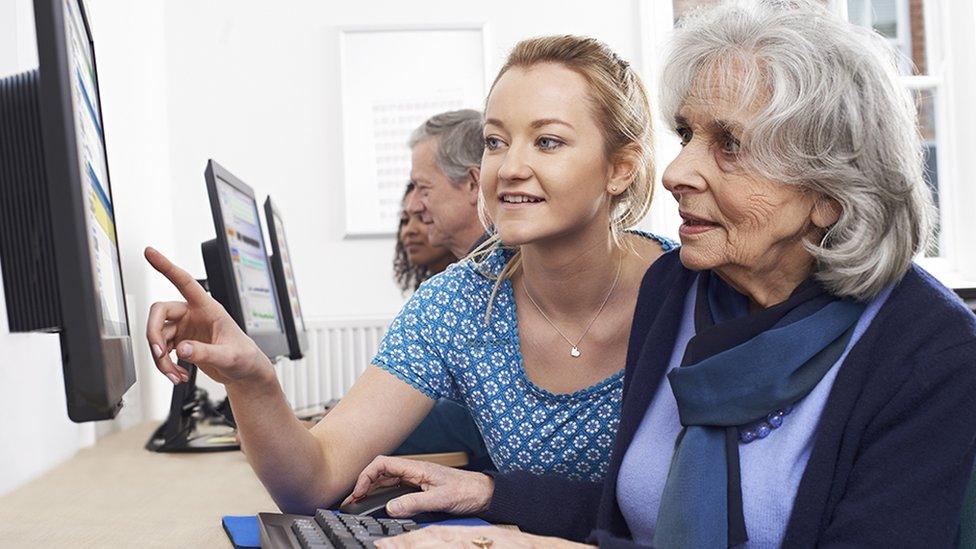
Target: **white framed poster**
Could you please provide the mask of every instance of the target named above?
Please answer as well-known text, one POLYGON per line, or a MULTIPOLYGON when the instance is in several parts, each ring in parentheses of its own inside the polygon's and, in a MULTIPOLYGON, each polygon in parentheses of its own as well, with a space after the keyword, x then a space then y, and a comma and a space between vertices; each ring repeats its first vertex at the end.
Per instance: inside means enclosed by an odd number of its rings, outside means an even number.
POLYGON ((357 27, 340 29, 340 56, 343 124, 345 227, 346 237, 387 236, 396 232, 402 194, 409 179, 410 151, 407 142, 411 132, 429 117, 440 112, 465 108, 482 109, 487 83, 485 71, 485 31, 483 23, 433 26, 357 27))

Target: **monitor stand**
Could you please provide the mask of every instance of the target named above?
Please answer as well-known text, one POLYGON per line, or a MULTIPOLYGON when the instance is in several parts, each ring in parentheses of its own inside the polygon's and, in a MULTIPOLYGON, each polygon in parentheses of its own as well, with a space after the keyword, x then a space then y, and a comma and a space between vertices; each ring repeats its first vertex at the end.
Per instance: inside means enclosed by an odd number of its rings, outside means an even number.
POLYGON ((193 453, 239 450, 240 446, 236 438, 236 433, 232 419, 221 413, 221 409, 230 410, 225 401, 216 407, 209 399, 206 391, 196 386, 197 367, 191 363, 180 360, 178 364, 189 372, 190 381, 174 386, 169 415, 162 425, 157 429, 146 443, 145 449, 156 452, 193 453))
MULTIPOLYGON (((188 452, 193 453, 240 450, 240 445, 236 436, 236 426, 230 404, 226 398, 216 406, 211 402, 206 391, 196 386, 197 366, 179 359, 178 364, 189 373, 189 381, 173 386, 169 415, 162 425, 157 429, 146 443, 145 449, 156 452, 188 452)), ((207 279, 197 280, 205 289, 214 292, 207 279)))
MULTIPOLYGON (((179 364, 191 374, 188 382, 174 386, 169 415, 166 420, 154 433, 145 446, 149 451, 164 452, 205 452, 239 450, 240 446, 232 429, 236 428, 229 399, 225 399, 217 405, 211 404, 205 391, 197 387, 195 383, 197 368, 194 364, 180 360, 179 364)), ((201 243, 201 252, 208 278, 196 280, 206 291, 228 311, 232 310, 230 299, 230 287, 228 281, 232 280, 233 273, 227 272, 221 259, 217 240, 213 239, 201 243)))

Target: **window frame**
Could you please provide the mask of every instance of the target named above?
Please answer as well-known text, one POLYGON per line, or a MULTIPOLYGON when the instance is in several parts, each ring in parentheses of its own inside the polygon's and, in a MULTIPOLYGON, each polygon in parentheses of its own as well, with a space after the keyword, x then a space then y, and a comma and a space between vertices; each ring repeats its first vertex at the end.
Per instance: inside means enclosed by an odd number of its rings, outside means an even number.
MULTIPOLYGON (((976 242, 971 241, 976 232, 976 186, 964 184, 965 163, 960 156, 961 151, 976 150, 976 135, 958 121, 967 119, 976 121, 976 110, 959 99, 976 95, 976 78, 965 78, 966 72, 976 69, 976 56, 961 53, 976 51, 976 40, 972 36, 972 25, 976 18, 973 3, 941 0, 924 0, 923 9, 926 28, 927 75, 902 75, 902 83, 915 93, 931 91, 934 103, 939 197, 939 256, 926 257, 922 253, 915 262, 949 287, 955 288, 976 287, 976 242)), ((903 35, 911 25, 907 0, 898 0, 898 41, 904 40, 903 35)), ((830 0, 827 6, 841 17, 850 20, 847 10, 847 0, 830 0)))

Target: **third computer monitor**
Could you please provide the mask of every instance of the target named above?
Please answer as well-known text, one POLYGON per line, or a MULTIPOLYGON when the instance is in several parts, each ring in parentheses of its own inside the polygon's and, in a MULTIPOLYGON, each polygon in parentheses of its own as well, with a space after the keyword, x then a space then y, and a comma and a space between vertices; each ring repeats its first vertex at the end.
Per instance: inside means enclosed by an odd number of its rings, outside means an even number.
POLYGON ((209 160, 205 175, 217 238, 214 246, 204 243, 204 257, 211 292, 241 327, 271 359, 290 354, 270 263, 264 243, 263 232, 253 189, 214 161, 209 160))
POLYGON ((290 358, 297 360, 302 358, 307 347, 307 340, 301 306, 299 300, 290 251, 287 241, 284 224, 281 213, 274 205, 270 196, 264 202, 265 216, 268 227, 273 254, 271 261, 280 300, 282 315, 289 343, 290 358))

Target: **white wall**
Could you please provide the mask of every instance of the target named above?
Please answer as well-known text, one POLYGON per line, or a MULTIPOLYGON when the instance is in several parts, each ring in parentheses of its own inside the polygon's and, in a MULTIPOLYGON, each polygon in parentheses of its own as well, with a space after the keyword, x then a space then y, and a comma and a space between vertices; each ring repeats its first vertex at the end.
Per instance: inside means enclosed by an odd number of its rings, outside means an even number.
POLYGON ((214 235, 202 174, 208 157, 212 157, 253 186, 259 197, 271 192, 286 216, 304 305, 309 316, 385 314, 396 312, 402 300, 391 282, 393 239, 343 240, 343 179, 338 34, 341 26, 432 23, 487 22, 491 74, 496 71, 508 49, 519 39, 546 33, 581 33, 601 37, 625 57, 636 60, 640 50, 636 2, 629 0, 608 2, 566 1, 522 2, 503 0, 489 3, 377 0, 356 3, 344 2, 295 1, 286 4, 257 1, 222 0, 207 2, 180 0, 166 2, 166 19, 172 173, 179 218, 176 229, 176 259, 196 273, 204 273, 198 243, 214 235))
POLYGON ((973 32, 973 26, 976 21, 976 2, 947 2, 941 6, 941 28, 945 30, 949 40, 944 45, 946 79, 943 86, 948 125, 939 128, 940 140, 944 139, 949 145, 946 150, 947 177, 953 177, 952 204, 942 203, 939 208, 952 210, 947 217, 953 221, 954 225, 944 229, 952 232, 945 239, 953 248, 947 251, 952 261, 948 273, 934 272, 944 283, 953 284, 957 287, 976 287, 976 246, 972 243, 976 235, 976 187, 972 178, 972 153, 976 148, 976 106, 972 99, 976 89, 976 36, 973 32))
MULTIPOLYGON (((167 411, 171 385, 154 370, 143 335, 148 304, 177 297, 171 288, 143 262, 141 251, 145 245, 157 246, 198 277, 204 276, 199 243, 214 236, 203 176, 207 158, 216 159, 255 188, 260 200, 271 192, 285 215, 305 313, 309 317, 390 315, 398 310, 403 300, 392 282, 392 238, 344 240, 341 118, 338 39, 341 26, 487 22, 489 71, 493 74, 514 42, 530 36, 553 33, 576 33, 597 36, 639 67, 642 48, 637 0, 602 2, 548 0, 526 4, 510 0, 481 4, 428 0, 406 3, 390 0, 353 3, 306 0, 278 3, 253 0, 219 0, 203 3, 191 0, 87 0, 94 35, 121 256, 139 380, 127 396, 120 420, 78 426, 67 421, 56 335, 8 334, 4 306, 0 302, 0 366, 4 380, 0 401, 0 495, 66 459, 100 434, 147 419, 161 419, 167 411)), ((37 62, 30 0, 0 0, 0 75, 33 68, 37 62)), ((217 397, 222 390, 202 382, 217 397)))
MULTIPOLYGON (((343 166, 339 69, 339 29, 346 26, 487 22, 489 71, 493 75, 514 43, 530 36, 555 33, 588 34, 602 39, 638 67, 641 48, 637 2, 633 0, 602 2, 552 0, 530 3, 502 0, 486 4, 469 2, 372 0, 360 3, 307 1, 274 3, 252 0, 221 0, 215 1, 171 0, 166 2, 166 50, 171 171, 176 220, 173 258, 199 277, 205 276, 198 244, 214 236, 203 176, 206 160, 212 157, 252 186, 260 200, 270 192, 284 213, 305 315, 311 317, 392 315, 403 302, 392 281, 393 238, 344 240, 343 166)), ((213 394, 223 394, 219 387, 202 383, 213 394)))

